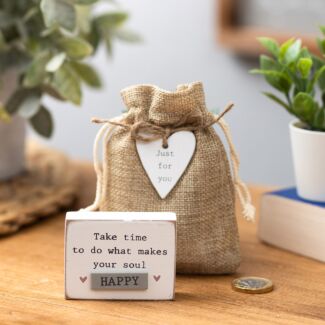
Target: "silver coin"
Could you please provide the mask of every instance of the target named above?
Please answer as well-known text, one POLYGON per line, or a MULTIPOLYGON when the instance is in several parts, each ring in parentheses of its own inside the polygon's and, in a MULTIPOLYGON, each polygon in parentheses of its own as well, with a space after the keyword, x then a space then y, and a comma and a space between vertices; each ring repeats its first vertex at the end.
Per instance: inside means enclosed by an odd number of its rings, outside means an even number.
POLYGON ((254 294, 265 293, 269 292, 273 290, 273 282, 270 280, 265 278, 257 277, 242 277, 236 279, 232 281, 232 288, 236 291, 254 294))

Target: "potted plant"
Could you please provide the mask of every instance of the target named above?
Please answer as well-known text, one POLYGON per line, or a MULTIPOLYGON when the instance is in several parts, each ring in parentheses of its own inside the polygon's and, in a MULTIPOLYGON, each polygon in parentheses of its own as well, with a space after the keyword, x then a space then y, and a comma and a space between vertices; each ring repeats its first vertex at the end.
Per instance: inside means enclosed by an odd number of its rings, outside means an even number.
MULTIPOLYGON (((325 63, 324 59, 325 51, 325 39, 318 39, 319 48, 323 56, 319 57, 311 54, 306 47, 302 47, 300 39, 291 39, 280 45, 273 39, 263 37, 258 39, 271 55, 260 55, 260 69, 252 70, 251 73, 263 75, 268 83, 279 92, 282 94, 281 98, 272 93, 264 92, 265 95, 276 103, 280 105, 296 118, 295 120, 290 123, 290 131, 294 163, 297 189, 298 194, 304 199, 316 201, 325 201, 325 175, 324 171, 325 161, 325 63)), ((321 31, 325 36, 325 27, 321 27, 321 31)))
POLYGON ((51 137, 53 130, 53 123, 50 111, 42 101, 45 94, 62 101, 69 101, 77 105, 81 105, 82 95, 82 84, 96 88, 101 86, 100 78, 92 66, 83 61, 89 57, 95 54, 100 44, 105 43, 109 55, 112 50, 112 41, 119 39, 127 41, 137 41, 139 37, 123 27, 128 18, 127 13, 115 9, 99 14, 94 14, 94 8, 100 1, 94 0, 4 0, 0 2, 0 140, 0 179, 6 179, 20 172, 24 166, 25 119, 27 120, 34 130, 43 137, 51 137))

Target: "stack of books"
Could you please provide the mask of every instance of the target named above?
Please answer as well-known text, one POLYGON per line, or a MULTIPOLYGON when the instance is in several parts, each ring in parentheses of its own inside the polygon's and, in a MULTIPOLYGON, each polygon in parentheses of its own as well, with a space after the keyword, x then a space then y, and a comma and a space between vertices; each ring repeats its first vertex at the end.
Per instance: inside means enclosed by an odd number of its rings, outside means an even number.
POLYGON ((304 200, 297 195, 296 188, 290 188, 264 194, 262 198, 261 209, 258 231, 258 235, 261 240, 267 243, 320 261, 325 262, 325 202, 322 203, 304 200))

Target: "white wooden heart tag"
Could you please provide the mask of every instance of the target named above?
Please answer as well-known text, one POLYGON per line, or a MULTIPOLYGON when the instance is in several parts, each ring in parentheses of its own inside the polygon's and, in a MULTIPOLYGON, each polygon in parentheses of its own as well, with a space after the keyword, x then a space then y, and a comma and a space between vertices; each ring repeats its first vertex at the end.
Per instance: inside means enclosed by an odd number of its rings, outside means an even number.
POLYGON ((163 148, 161 139, 150 142, 142 142, 138 140, 136 141, 136 145, 139 156, 143 166, 152 184, 161 198, 164 199, 174 187, 186 169, 194 153, 196 145, 196 139, 194 133, 189 131, 180 131, 171 135, 168 139, 168 148, 163 148))

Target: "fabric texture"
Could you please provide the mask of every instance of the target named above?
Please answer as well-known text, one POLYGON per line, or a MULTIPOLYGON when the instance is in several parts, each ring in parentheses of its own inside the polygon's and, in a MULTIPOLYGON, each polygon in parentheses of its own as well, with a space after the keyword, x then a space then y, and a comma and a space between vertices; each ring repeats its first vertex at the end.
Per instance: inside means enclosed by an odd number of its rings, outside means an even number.
MULTIPOLYGON (((99 203, 99 211, 168 211, 177 213, 177 272, 191 274, 223 274, 235 272, 240 263, 239 242, 235 211, 235 191, 227 156, 221 141, 212 126, 194 131, 196 139, 196 149, 191 161, 179 181, 165 199, 160 198, 150 181, 142 165, 136 149, 135 140, 131 138, 130 133, 127 129, 118 126, 107 145, 103 165, 102 197, 99 203)), ((150 85, 133 86, 125 89, 121 92, 123 100, 128 110, 123 122, 131 125, 135 123, 145 121, 156 125, 170 127, 184 120, 184 125, 199 124, 206 125, 213 119, 213 115, 206 109, 203 87, 200 82, 178 86, 176 92, 169 92, 150 85)))

